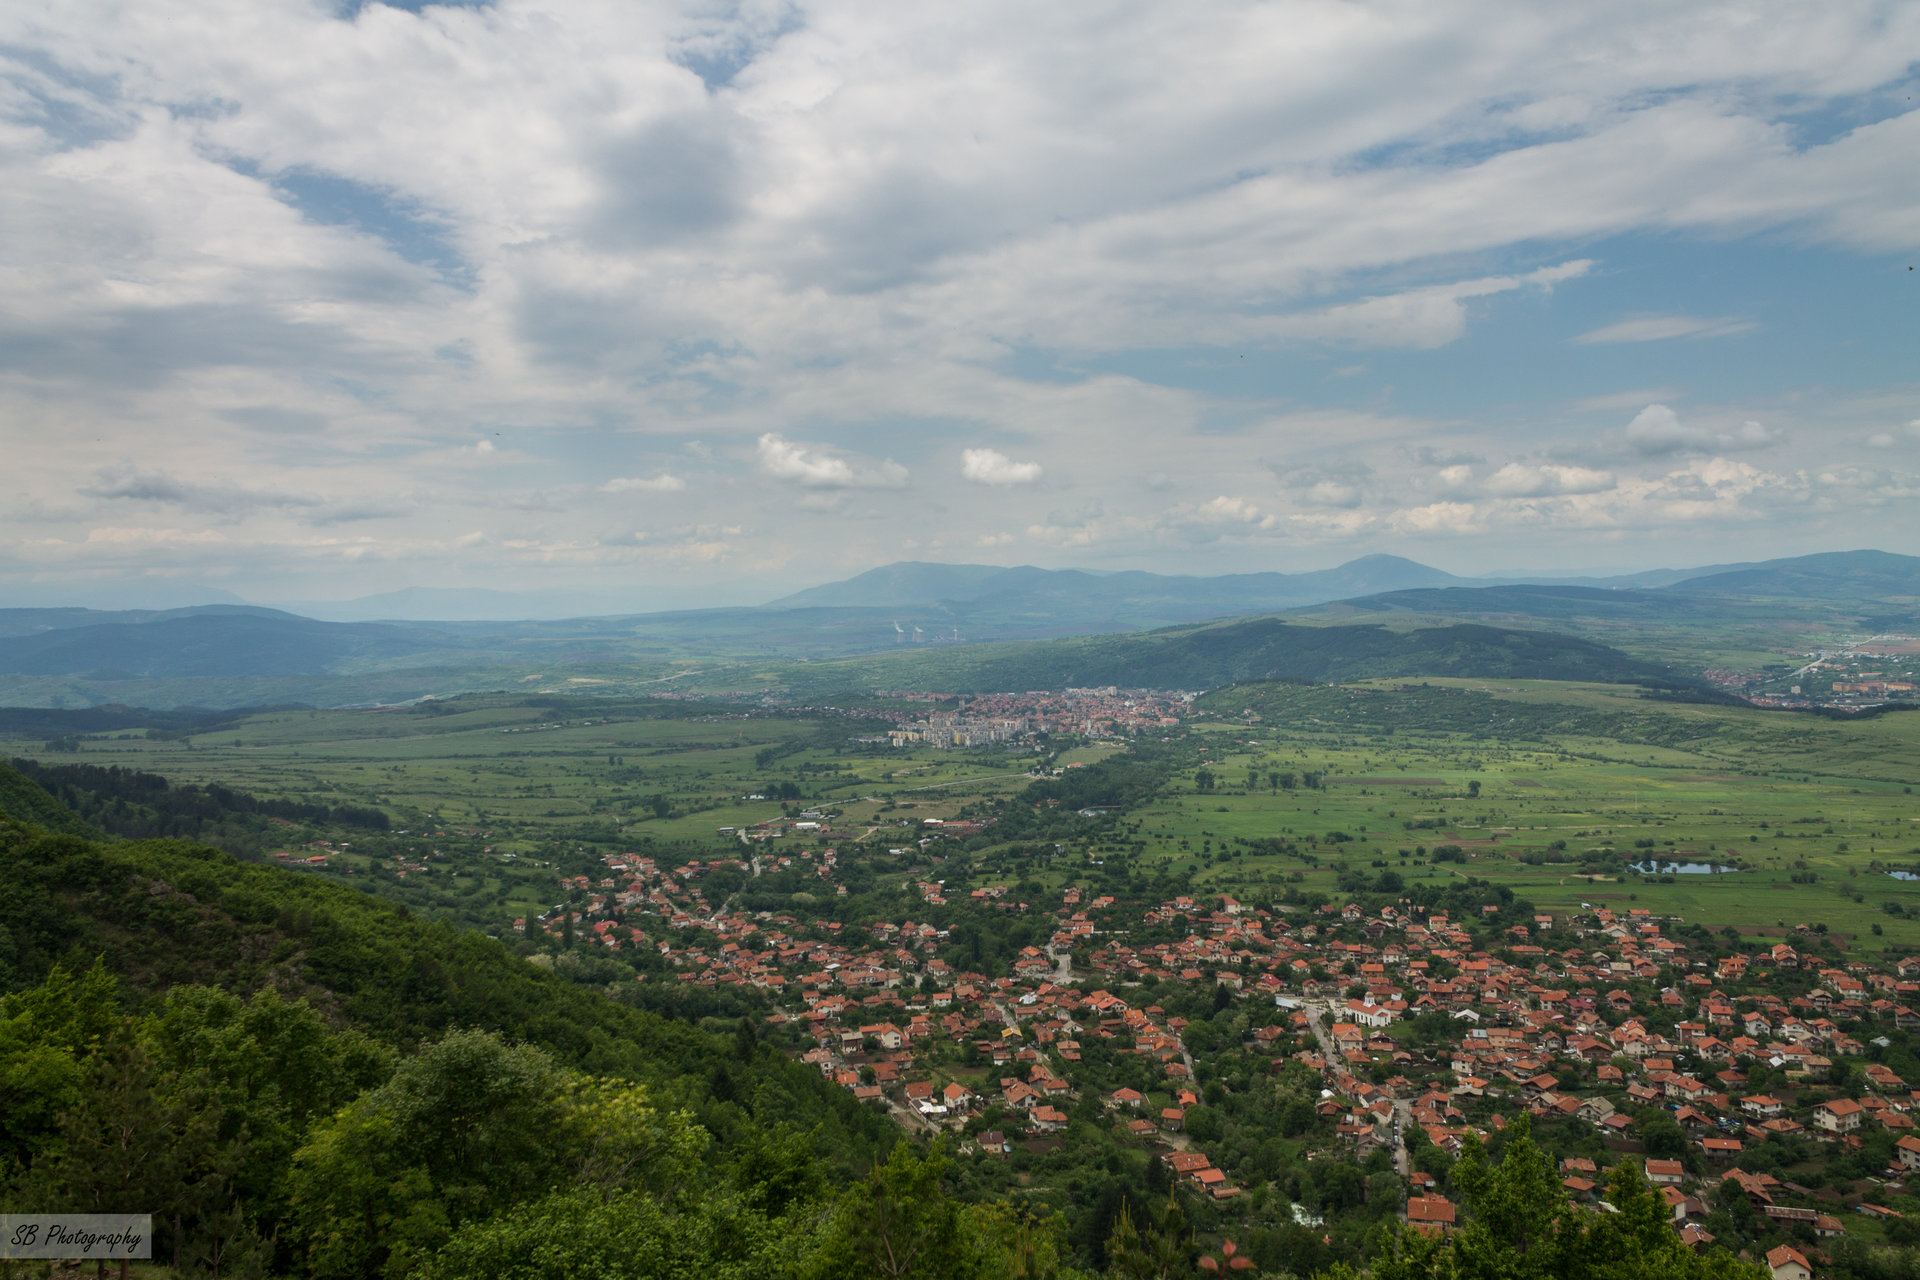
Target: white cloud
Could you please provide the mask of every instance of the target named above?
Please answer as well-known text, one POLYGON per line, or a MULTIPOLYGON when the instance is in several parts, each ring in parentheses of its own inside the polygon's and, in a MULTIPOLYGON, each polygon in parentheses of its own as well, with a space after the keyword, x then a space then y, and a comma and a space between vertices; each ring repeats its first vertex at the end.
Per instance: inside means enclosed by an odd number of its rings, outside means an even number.
POLYGON ((1441 502, 1403 510, 1395 514, 1392 524, 1403 532, 1417 535, 1436 534, 1455 534, 1473 531, 1479 527, 1478 512, 1473 503, 1441 502))
POLYGON ((1641 453, 1650 454, 1669 452, 1692 446, 1696 441, 1695 434, 1683 427, 1677 414, 1665 405, 1655 403, 1641 410, 1627 426, 1627 442, 1641 453))
POLYGON ((1042 478, 1042 467, 1036 462, 1016 462, 1006 455, 995 450, 983 448, 970 448, 962 452, 962 475, 968 480, 989 486, 1006 487, 1036 484, 1042 478))
POLYGON ((1361 490, 1355 485, 1333 480, 1321 480, 1310 486, 1301 497, 1310 505, 1320 507, 1349 509, 1359 506, 1362 500, 1361 490))
MULTIPOLYGON (((1792 5, 1750 14, 1633 0, 1490 19, 1477 5, 1380 12, 1318 1, 1096 11, 992 1, 949 9, 538 0, 412 7, 204 0, 188 22, 169 10, 76 0, 0 11, 0 446, 0 540, 82 545, 95 522, 218 526, 206 564, 271 585, 323 556, 402 564, 386 587, 494 573, 494 546, 557 568, 623 560, 580 492, 670 493, 702 519, 740 501, 728 484, 610 475, 601 462, 691 440, 699 476, 741 463, 805 496, 736 537, 727 565, 853 564, 901 545, 812 510, 865 514, 910 480, 905 466, 851 451, 887 429, 913 465, 960 440, 1032 440, 1023 462, 987 448, 962 454, 969 501, 914 513, 927 544, 960 547, 1028 524, 1021 484, 1075 496, 1132 494, 1146 515, 1047 518, 1050 540, 1147 558, 1208 528, 1252 539, 1385 537, 1388 529, 1531 520, 1525 551, 1557 521, 1637 517, 1650 529, 1706 480, 1667 480, 1675 462, 1776 445, 1772 475, 1816 470, 1822 448, 1904 444, 1910 394, 1830 425, 1801 402, 1664 410, 1698 390, 1650 368, 1620 374, 1631 401, 1570 381, 1571 411, 1641 417, 1626 432, 1560 424, 1499 388, 1441 395, 1397 358, 1239 376, 1285 345, 1432 350, 1516 315, 1563 321, 1556 299, 1604 270, 1626 318, 1581 335, 1583 357, 1634 360, 1631 343, 1725 335, 1751 323, 1706 288, 1670 304, 1582 246, 1623 254, 1643 236, 1878 251, 1920 247, 1920 115, 1897 94, 1920 44, 1920 8, 1792 5), (1301 476, 1252 521, 1211 503, 1273 458, 1302 458, 1301 476), (1865 100, 1904 112, 1809 138, 1800 120, 1865 100), (315 524, 382 513, 392 537, 303 541, 315 524), (444 532, 479 523, 495 542, 460 548, 444 532), (1165 371, 1202 346, 1212 370, 1165 371)), ((144 566, 173 571, 186 556, 161 549, 144 566)))
POLYGON ((1868 438, 1867 443, 1874 448, 1892 448, 1906 440, 1920 440, 1920 419, 1916 419, 1899 428, 1874 432, 1868 438))
POLYGON ((1516 462, 1506 464, 1485 481, 1485 492, 1502 497, 1540 497, 1603 492, 1616 486, 1615 476, 1610 472, 1575 466, 1547 465, 1536 466, 1516 462))
POLYGON ((1778 443, 1784 438, 1781 433, 1750 419, 1718 427, 1695 427, 1684 424, 1675 411, 1664 404, 1647 405, 1630 423, 1626 430, 1627 443, 1640 454, 1654 456, 1684 451, 1705 452, 1761 448, 1778 443))
POLYGON ((1298 504, 1311 508, 1351 510, 1359 507, 1365 502, 1365 487, 1375 470, 1366 463, 1356 460, 1325 460, 1313 464, 1284 469, 1276 469, 1283 484, 1298 504))
POLYGON ((1038 523, 1028 526, 1026 533, 1029 538, 1061 547, 1074 548, 1090 546, 1102 540, 1102 531, 1098 522, 1090 520, 1076 525, 1065 525, 1054 523, 1038 523))
POLYGON ((1634 317, 1581 334, 1570 340, 1579 344, 1614 344, 1659 341, 1681 338, 1707 338, 1729 336, 1750 331, 1758 327, 1754 322, 1733 318, 1704 318, 1680 315, 1649 315, 1634 317))
POLYGON ((876 488, 901 488, 908 482, 907 470, 891 460, 858 465, 819 447, 792 443, 775 433, 764 433, 757 442, 756 456, 760 472, 773 478, 819 489, 876 488))
POLYGON ((601 492, 618 493, 634 491, 663 493, 684 491, 687 487, 685 480, 670 473, 663 472, 651 477, 617 477, 609 480, 601 486, 601 492))
POLYGON ((1274 517, 1264 512, 1256 505, 1244 499, 1222 495, 1200 504, 1187 514, 1188 518, 1203 524, 1218 525, 1252 525, 1268 529, 1275 524, 1274 517))
POLYGON ((1408 347, 1429 350, 1455 341, 1467 330, 1468 301, 1530 287, 1545 289, 1589 273, 1593 262, 1581 259, 1534 271, 1523 276, 1498 276, 1450 283, 1374 297, 1321 310, 1289 314, 1245 323, 1232 333, 1237 337, 1316 341, 1356 347, 1408 347))

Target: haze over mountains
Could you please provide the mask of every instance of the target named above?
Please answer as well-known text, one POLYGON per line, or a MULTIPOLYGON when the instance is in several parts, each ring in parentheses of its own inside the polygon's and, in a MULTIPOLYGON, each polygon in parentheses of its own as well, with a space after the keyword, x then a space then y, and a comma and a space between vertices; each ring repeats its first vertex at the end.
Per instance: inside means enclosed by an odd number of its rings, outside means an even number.
MULTIPOLYGON (((120 700, 163 706, 232 706, 265 699, 341 702, 476 686, 503 686, 510 668, 618 668, 679 662, 808 661, 885 654, 905 657, 962 644, 1114 636, 1113 645, 1047 651, 1029 644, 985 662, 975 647, 969 670, 992 671, 1010 687, 1044 687, 1055 678, 1122 684, 1152 672, 1176 686, 1283 673, 1311 679, 1387 674, 1513 672, 1515 648, 1537 645, 1507 633, 1556 631, 1590 646, 1553 650, 1572 664, 1569 679, 1656 669, 1639 664, 1650 654, 1673 662, 1672 644, 1641 644, 1639 658, 1601 658, 1590 642, 1633 647, 1626 630, 1798 625, 1891 630, 1920 623, 1920 558, 1862 551, 1589 580, 1506 582, 1466 579, 1405 559, 1376 555, 1325 571, 1198 577, 899 562, 754 607, 521 621, 326 621, 254 606, 218 604, 175 610, 0 609, 0 704, 71 707, 120 700), (1221 620, 1288 613, 1296 624, 1259 634, 1256 653, 1222 653, 1254 633, 1216 627, 1221 620), (1472 634, 1387 643, 1376 634, 1382 623, 1400 633, 1482 623, 1472 634), (1128 635, 1167 627, 1204 639, 1173 648, 1128 635), (1207 655, 1186 682, 1169 654, 1207 655), (1281 653, 1289 646, 1318 655, 1294 664, 1281 653), (1309 626, 1341 633, 1308 637, 1309 626)), ((1535 652, 1524 667, 1545 674, 1557 658, 1535 652)))
MULTIPOLYGON (((1692 593, 1782 595, 1824 600, 1835 594, 1897 596, 1915 590, 1914 558, 1872 550, 1814 555, 1761 562, 1652 570, 1609 576, 1503 574, 1466 577, 1393 555, 1369 555, 1326 570, 1205 576, 906 561, 884 565, 847 579, 809 587, 758 606, 765 609, 909 609, 925 606, 974 606, 970 613, 1000 612, 1032 619, 1073 611, 1056 622, 1078 632, 1120 629, 1289 609, 1394 592, 1441 589, 1475 590, 1524 584, 1617 590, 1679 586, 1692 593)), ((731 609, 682 609, 670 594, 646 593, 646 608, 610 608, 608 595, 576 591, 532 593, 471 589, 414 587, 345 601, 275 606, 289 612, 326 621, 560 621, 591 617, 641 617, 673 612, 715 616, 731 609)), ((221 603, 239 603, 222 593, 221 603)))

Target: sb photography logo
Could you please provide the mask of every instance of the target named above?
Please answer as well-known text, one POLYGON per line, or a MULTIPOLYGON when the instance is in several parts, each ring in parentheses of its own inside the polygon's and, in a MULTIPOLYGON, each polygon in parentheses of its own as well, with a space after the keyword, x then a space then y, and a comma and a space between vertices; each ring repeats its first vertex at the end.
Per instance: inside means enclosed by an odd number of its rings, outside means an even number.
POLYGON ((149 1259, 151 1255, 151 1214, 0 1214, 0 1259, 149 1259))

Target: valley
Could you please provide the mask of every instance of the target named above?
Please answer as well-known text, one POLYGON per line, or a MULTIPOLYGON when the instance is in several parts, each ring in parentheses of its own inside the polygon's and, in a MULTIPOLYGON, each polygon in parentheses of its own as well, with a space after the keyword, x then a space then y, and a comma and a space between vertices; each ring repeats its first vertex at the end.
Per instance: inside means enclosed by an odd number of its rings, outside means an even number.
POLYGON ((1920 1084, 1920 717, 1823 718, 1629 684, 1508 678, 1387 678, 1328 684, 1241 682, 1200 694, 1134 694, 1155 720, 1097 737, 1058 726, 978 746, 935 746, 889 730, 1024 706, 960 693, 869 691, 845 703, 782 704, 750 692, 655 697, 499 693, 378 708, 238 711, 199 733, 177 719, 82 730, 90 713, 13 713, 34 734, 0 739, 0 753, 78 816, 122 835, 194 835, 297 880, 334 885, 491 938, 520 964, 598 999, 726 1036, 739 1026, 891 1129, 949 1150, 955 1187, 1056 1223, 1064 1255, 1103 1268, 1122 1210, 1171 1201, 1202 1242, 1233 1240, 1265 1270, 1300 1273, 1372 1259, 1377 1227, 1452 1212, 1476 1184, 1454 1168, 1523 1118, 1578 1200, 1628 1157, 1685 1191, 1681 1226, 1757 1256, 1780 1243, 1830 1237, 1863 1261, 1905 1248, 1908 1079, 1920 1084), (1839 1104, 1867 1122, 1824 1132, 1839 1104))

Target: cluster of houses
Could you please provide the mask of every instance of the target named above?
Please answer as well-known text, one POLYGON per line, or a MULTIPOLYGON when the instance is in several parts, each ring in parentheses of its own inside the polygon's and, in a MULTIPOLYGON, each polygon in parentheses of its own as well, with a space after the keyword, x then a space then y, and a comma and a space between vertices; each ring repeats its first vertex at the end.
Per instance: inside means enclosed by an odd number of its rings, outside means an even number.
MULTIPOLYGON (((1129 995, 1148 983, 1200 984, 1263 1014, 1238 1048, 1306 1062, 1324 1081, 1320 1112, 1335 1140, 1358 1154, 1403 1142, 1410 1124, 1448 1152, 1503 1125, 1512 1113, 1587 1126, 1621 1158, 1638 1151, 1642 1118, 1653 1110, 1669 1115, 1685 1138, 1684 1158, 1647 1161, 1683 1236, 1699 1249, 1713 1242, 1700 1220, 1736 1192, 1793 1238, 1791 1265, 1818 1266, 1817 1240, 1843 1234, 1848 1214, 1885 1215, 1893 1190, 1812 1190, 1743 1169, 1742 1155, 1761 1143, 1794 1141, 1859 1151, 1876 1131, 1892 1138, 1889 1184, 1920 1165, 1919 1092, 1874 1057, 1874 1028, 1920 1029, 1920 956, 1885 965, 1843 960, 1805 933, 1742 955, 1690 944, 1646 910, 1593 909, 1515 921, 1485 907, 1469 922, 1408 903, 1255 908, 1221 896, 1125 904, 1070 888, 1057 903, 1011 903, 998 885, 965 891, 970 908, 1002 905, 1051 915, 1051 936, 1019 953, 1000 976, 957 970, 945 959, 947 890, 933 881, 920 884, 928 918, 875 923, 853 944, 840 922, 785 914, 716 911, 700 892, 700 876, 737 859, 664 868, 645 858, 609 859, 609 876, 586 888, 581 923, 611 946, 650 945, 633 912, 700 928, 713 944, 662 952, 682 983, 754 986, 774 1003, 773 1021, 802 1032, 809 1064, 906 1124, 963 1131, 980 1151, 1002 1153, 1055 1140, 1083 1099, 1080 1050, 1094 1038, 1146 1062, 1156 1085, 1097 1095, 1107 1122, 1157 1147, 1182 1183, 1219 1200, 1239 1193, 1233 1169, 1216 1167, 1182 1123, 1206 1072, 1183 1039, 1188 1023, 1129 995), (1398 1025, 1414 1018, 1443 1033, 1408 1039, 1398 1025)), ((1450 1231, 1456 1210, 1424 1174, 1409 1174, 1406 1220, 1417 1231, 1450 1231)), ((1604 1192, 1607 1170, 1575 1163, 1564 1170, 1570 1195, 1596 1201, 1604 1192)), ((832 869, 831 854, 798 851, 783 861, 832 869)))
POLYGON ((919 721, 903 719, 887 736, 894 746, 920 745, 938 748, 977 746, 1023 738, 1034 733, 1066 733, 1094 737, 1126 735, 1178 725, 1194 694, 1106 687, 994 694, 963 698, 960 709, 934 712, 919 721))

